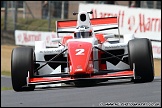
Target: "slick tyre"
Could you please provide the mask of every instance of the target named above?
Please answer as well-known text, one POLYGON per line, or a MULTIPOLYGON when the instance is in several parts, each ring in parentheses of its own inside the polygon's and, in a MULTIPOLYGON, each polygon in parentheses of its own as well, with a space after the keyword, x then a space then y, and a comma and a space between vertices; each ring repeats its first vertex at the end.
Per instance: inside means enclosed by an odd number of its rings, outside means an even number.
POLYGON ((154 80, 154 64, 153 60, 152 47, 151 42, 150 40, 145 38, 140 38, 142 39, 137 39, 131 40, 128 42, 128 46, 129 62, 131 70, 135 69, 134 72, 134 76, 136 77, 131 80, 135 83, 137 83, 150 82, 154 80))
POLYGON ((33 91, 35 89, 35 85, 29 85, 28 87, 24 87, 27 85, 27 81, 26 79, 28 75, 28 70, 29 72, 29 76, 32 77, 33 77, 34 63, 34 56, 33 49, 28 47, 17 47, 12 50, 11 59, 11 77, 13 89, 18 92, 19 91, 33 91))

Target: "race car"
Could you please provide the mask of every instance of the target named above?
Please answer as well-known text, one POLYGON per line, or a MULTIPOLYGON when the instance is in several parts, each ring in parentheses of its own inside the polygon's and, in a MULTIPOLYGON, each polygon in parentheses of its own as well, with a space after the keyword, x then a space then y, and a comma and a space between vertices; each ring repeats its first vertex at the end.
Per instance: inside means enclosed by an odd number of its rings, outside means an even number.
POLYGON ((14 91, 33 91, 36 87, 36 85, 56 84, 58 83, 73 84, 76 86, 83 86, 96 84, 105 81, 126 78, 128 78, 135 83, 152 82, 154 79, 154 66, 152 49, 152 45, 150 40, 146 38, 135 38, 134 34, 123 35, 123 39, 122 41, 118 25, 118 17, 112 17, 98 18, 90 19, 89 14, 92 14, 92 12, 80 11, 82 12, 74 12, 73 15, 77 15, 77 20, 56 21, 56 30, 58 37, 51 41, 58 43, 58 47, 47 47, 45 41, 36 41, 34 48, 25 46, 17 47, 12 50, 11 59, 11 74, 12 84, 14 91), (60 33, 71 33, 74 35, 67 35, 60 38, 60 33), (113 30, 117 30, 119 34, 115 34, 113 30))

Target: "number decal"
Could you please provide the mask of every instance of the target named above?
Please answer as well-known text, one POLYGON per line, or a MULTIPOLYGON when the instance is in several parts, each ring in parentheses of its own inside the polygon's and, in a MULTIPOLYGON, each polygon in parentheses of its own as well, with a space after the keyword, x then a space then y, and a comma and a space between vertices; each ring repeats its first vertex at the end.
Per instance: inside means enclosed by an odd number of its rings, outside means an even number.
POLYGON ((86 50, 82 49, 76 49, 76 55, 84 55, 84 51, 86 50))

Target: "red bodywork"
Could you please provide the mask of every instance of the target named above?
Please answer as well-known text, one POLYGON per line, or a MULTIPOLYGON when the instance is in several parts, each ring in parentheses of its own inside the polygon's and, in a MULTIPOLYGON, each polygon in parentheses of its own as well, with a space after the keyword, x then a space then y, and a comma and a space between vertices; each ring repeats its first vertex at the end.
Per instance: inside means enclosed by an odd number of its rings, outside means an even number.
POLYGON ((70 63, 70 75, 81 74, 91 74, 93 71, 93 66, 92 61, 90 61, 92 58, 92 44, 88 42, 80 42, 76 41, 72 41, 68 43, 68 52, 69 58, 68 56, 70 63))
POLYGON ((61 43, 63 44, 61 45, 66 45, 67 40, 72 39, 73 39, 73 36, 64 36, 61 43))

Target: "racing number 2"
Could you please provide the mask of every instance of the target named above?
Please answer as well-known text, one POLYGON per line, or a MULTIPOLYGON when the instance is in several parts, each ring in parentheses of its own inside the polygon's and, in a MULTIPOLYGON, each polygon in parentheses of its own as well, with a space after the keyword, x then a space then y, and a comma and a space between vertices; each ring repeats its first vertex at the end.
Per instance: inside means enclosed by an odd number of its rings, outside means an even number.
POLYGON ((76 50, 76 55, 84 55, 84 51, 86 50, 82 49, 76 49, 75 52, 76 50))

